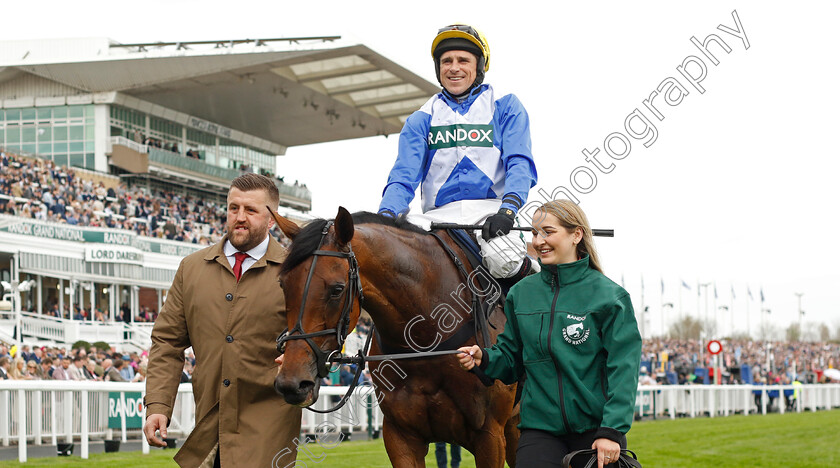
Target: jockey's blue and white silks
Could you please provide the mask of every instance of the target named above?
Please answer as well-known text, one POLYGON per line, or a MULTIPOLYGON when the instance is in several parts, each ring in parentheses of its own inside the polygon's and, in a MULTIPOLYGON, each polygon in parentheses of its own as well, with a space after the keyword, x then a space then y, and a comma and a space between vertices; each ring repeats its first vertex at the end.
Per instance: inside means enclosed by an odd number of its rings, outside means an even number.
POLYGON ((537 174, 532 155, 528 114, 515 95, 507 94, 497 99, 491 86, 484 84, 475 89, 460 103, 444 91, 434 96, 408 118, 401 132, 397 160, 389 175, 380 206, 380 212, 388 210, 395 214, 405 211, 414 197, 417 186, 421 185, 422 209, 424 213, 456 201, 497 199, 501 201, 501 208, 509 208, 516 213, 525 204, 529 190, 536 184, 537 174))

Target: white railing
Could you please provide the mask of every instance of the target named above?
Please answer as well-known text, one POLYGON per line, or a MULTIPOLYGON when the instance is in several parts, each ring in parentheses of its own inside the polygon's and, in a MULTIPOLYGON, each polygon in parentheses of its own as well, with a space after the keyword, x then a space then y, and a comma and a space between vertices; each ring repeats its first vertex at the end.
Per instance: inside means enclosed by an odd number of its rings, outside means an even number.
MULTIPOLYGON (((797 394, 794 385, 772 385, 768 386, 740 385, 655 385, 653 386, 639 386, 636 404, 636 413, 642 417, 669 417, 673 419, 679 416, 695 417, 699 415, 712 417, 756 413, 765 414, 771 410, 771 400, 775 401, 772 407, 782 414, 786 411, 786 392, 791 400, 797 394)), ((800 386, 799 394, 793 403, 793 411, 800 412, 806 409, 813 411, 830 409, 840 407, 840 384, 810 384, 800 386)))
MULTIPOLYGON (((121 321, 109 322, 71 320, 30 313, 22 313, 22 327, 25 335, 43 341, 71 344, 79 340, 84 340, 90 342, 102 341, 119 346, 131 345, 138 351, 149 349, 151 345, 151 330, 154 324, 141 324, 137 323, 127 324, 121 321)), ((11 321, 8 327, 10 331, 14 325, 11 321)))
MULTIPOLYGON (((108 429, 108 392, 120 392, 122 399, 126 391, 145 394, 145 383, 53 381, 24 381, 0 380, 0 442, 4 446, 17 442, 20 462, 26 462, 28 442, 36 444, 81 441, 81 458, 88 458, 90 439, 112 438, 117 433, 124 443, 129 436, 142 439, 142 451, 148 454, 149 447, 139 429, 126 429, 125 412, 121 413, 121 430, 108 429)), ((769 400, 773 391, 778 393, 776 406, 779 412, 785 412, 784 391, 794 391, 794 386, 709 385, 656 386, 638 386, 637 411, 641 417, 660 416, 674 418, 680 415, 693 417, 707 415, 712 417, 736 414, 766 414, 769 410, 769 400), (757 407, 754 392, 759 392, 759 403, 757 407)), ((371 386, 359 386, 347 404, 337 412, 322 415, 304 410, 300 430, 305 434, 317 434, 332 430, 345 432, 381 430, 382 415, 371 386)), ((826 410, 840 407, 840 384, 810 384, 801 386, 794 408, 796 412, 826 410)), ((169 431, 170 436, 187 437, 195 425, 195 411, 191 384, 180 384, 169 431)), ((323 410, 333 406, 349 387, 320 387, 320 397, 314 408, 323 410)))
POLYGON ((119 145, 127 147, 137 152, 142 153, 148 153, 148 145, 142 144, 121 136, 113 136, 108 140, 106 150, 107 154, 112 152, 113 145, 119 145))
MULTIPOLYGON (((26 381, 0 380, 0 445, 9 446, 13 441, 18 444, 19 462, 27 462, 27 443, 36 444, 80 441, 81 458, 88 459, 90 439, 111 439, 116 435, 125 443, 130 433, 133 438, 142 438, 142 453, 148 453, 149 447, 140 429, 126 429, 125 412, 121 413, 121 430, 108 429, 109 392, 120 392, 123 401, 127 392, 137 392, 145 396, 145 383, 64 381, 26 381)), ((324 415, 305 411, 302 418, 302 433, 318 434, 328 430, 352 431, 381 430, 382 414, 378 407, 371 387, 359 386, 346 406, 338 412, 324 415)), ((180 384, 168 432, 169 437, 187 437, 195 426, 195 408, 192 392, 192 384, 180 384)), ((331 396, 343 396, 348 387, 322 387, 316 408, 325 409, 333 404, 331 396)), ((142 414, 145 419, 145 407, 142 414)))
POLYGON ((67 327, 63 320, 55 317, 45 317, 22 313, 22 327, 24 335, 33 337, 42 340, 50 341, 58 343, 63 342, 72 342, 76 340, 69 339, 67 332, 67 327))

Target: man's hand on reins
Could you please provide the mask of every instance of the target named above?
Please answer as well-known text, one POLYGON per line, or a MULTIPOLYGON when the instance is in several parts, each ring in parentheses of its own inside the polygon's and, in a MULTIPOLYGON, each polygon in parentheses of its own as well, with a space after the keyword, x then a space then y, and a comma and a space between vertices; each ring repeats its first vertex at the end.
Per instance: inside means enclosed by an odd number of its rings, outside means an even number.
POLYGON ((515 214, 512 210, 506 208, 502 208, 495 214, 486 219, 482 231, 482 238, 486 241, 498 236, 507 235, 514 226, 515 214))
POLYGON ((461 352, 459 355, 459 363, 462 369, 469 371, 476 366, 480 366, 483 353, 481 349, 477 344, 472 346, 458 348, 461 352))

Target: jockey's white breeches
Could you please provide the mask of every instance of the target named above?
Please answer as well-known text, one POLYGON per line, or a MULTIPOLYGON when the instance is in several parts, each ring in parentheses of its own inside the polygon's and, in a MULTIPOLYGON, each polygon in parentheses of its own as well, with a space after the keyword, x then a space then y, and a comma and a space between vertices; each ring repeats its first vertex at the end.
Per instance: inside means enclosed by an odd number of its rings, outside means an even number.
MULTIPOLYGON (((481 229, 475 231, 483 260, 483 264, 494 278, 507 278, 516 274, 521 267, 526 254, 527 247, 525 237, 521 231, 512 231, 507 235, 493 238, 488 242, 481 237, 481 229)), ((409 214, 406 220, 429 231, 432 222, 478 225, 482 225, 485 219, 497 212, 501 204, 501 200, 465 200, 453 202, 422 214, 409 214)))

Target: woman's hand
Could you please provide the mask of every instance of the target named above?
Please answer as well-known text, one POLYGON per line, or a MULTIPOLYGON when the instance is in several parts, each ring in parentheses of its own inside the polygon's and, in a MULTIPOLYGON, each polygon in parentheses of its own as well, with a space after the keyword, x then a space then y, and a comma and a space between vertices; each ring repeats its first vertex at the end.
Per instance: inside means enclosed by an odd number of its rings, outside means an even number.
POLYGON ((604 438, 600 438, 595 440, 591 448, 597 450, 598 468, 602 468, 605 466, 618 460, 620 453, 620 445, 612 440, 604 438))
POLYGON ((459 363, 462 369, 469 371, 474 367, 480 365, 483 354, 481 348, 477 345, 459 348, 460 353, 459 355, 459 363))

